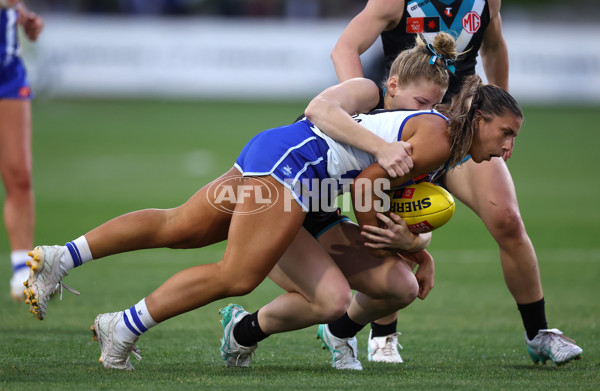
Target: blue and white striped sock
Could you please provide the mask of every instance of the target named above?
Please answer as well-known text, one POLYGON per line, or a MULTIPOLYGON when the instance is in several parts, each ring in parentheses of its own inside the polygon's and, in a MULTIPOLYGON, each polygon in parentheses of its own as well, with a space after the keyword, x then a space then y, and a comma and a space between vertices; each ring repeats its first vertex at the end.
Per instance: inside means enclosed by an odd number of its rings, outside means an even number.
POLYGON ((11 262, 13 273, 13 275, 21 273, 25 274, 29 274, 29 269, 26 263, 30 258, 27 250, 17 250, 11 252, 11 262))
POLYGON ((61 260, 61 266, 65 272, 75 267, 81 266, 83 264, 92 260, 93 258, 87 241, 84 235, 72 241, 65 244, 67 251, 61 260))
POLYGON ((144 298, 134 306, 123 311, 123 319, 117 323, 115 330, 117 337, 121 340, 127 342, 135 342, 139 336, 147 331, 152 327, 156 326, 157 324, 153 319, 149 313, 144 298))

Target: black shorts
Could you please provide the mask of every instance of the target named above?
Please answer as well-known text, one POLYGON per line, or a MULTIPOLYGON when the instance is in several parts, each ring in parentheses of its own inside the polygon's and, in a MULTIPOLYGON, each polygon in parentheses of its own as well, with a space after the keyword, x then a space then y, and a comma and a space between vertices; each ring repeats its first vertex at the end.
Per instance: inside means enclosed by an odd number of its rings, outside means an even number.
POLYGON ((314 237, 317 238, 325 232, 334 226, 344 221, 351 221, 347 216, 341 215, 340 209, 336 209, 338 210, 334 212, 308 212, 303 223, 303 227, 314 237))

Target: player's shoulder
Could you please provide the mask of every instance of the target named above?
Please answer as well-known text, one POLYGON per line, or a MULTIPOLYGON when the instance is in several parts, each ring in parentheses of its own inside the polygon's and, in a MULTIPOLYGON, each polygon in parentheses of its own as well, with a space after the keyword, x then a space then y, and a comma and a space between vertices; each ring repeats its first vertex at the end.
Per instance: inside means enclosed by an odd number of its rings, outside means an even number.
POLYGON ((372 15, 378 18, 386 20, 391 22, 400 20, 405 9, 406 4, 406 0, 369 0, 364 10, 365 13, 372 15))
POLYGON ((426 111, 421 111, 413 112, 414 114, 409 117, 406 123, 406 129, 412 133, 416 133, 417 131, 422 135, 426 134, 433 137, 440 137, 445 138, 448 134, 448 119, 440 113, 434 110, 428 110, 426 111))
POLYGON ((501 0, 487 0, 489 12, 490 14, 490 18, 494 18, 499 14, 501 6, 501 0))
POLYGON ((448 123, 448 119, 443 114, 436 110, 423 110, 419 111, 416 111, 414 116, 414 121, 418 121, 422 123, 426 123, 438 126, 441 128, 447 128, 448 123))

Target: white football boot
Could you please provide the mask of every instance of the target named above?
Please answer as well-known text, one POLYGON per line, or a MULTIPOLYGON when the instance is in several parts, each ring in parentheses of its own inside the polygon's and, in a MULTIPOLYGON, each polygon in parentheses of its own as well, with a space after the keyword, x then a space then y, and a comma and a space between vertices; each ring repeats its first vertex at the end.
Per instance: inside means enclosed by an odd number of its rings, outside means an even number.
POLYGON ((327 324, 322 324, 318 326, 317 339, 322 339, 322 349, 328 349, 332 354, 332 366, 337 369, 341 369, 362 370, 363 368, 357 357, 358 354, 357 341, 356 337, 348 338, 339 338, 335 336, 330 332, 327 324))
POLYGON ((24 293, 26 297, 26 303, 30 304, 30 311, 37 318, 41 320, 45 318, 48 302, 52 294, 58 291, 62 298, 62 292, 63 284, 65 288, 78 295, 80 294, 67 285, 62 283, 62 279, 68 274, 61 269, 60 260, 66 248, 63 246, 38 246, 28 253, 31 258, 27 263, 31 270, 25 285, 24 293))
POLYGON ((223 328, 223 337, 221 340, 221 355, 227 367, 248 367, 251 362, 253 352, 257 349, 257 344, 249 347, 240 345, 234 338, 233 331, 236 324, 249 313, 244 310, 241 306, 235 304, 231 304, 219 311, 222 317, 221 321, 220 321, 223 328))
POLYGON ((529 340, 526 333, 525 335, 527 351, 536 365, 540 360, 544 366, 547 360, 551 360, 558 365, 562 365, 582 358, 582 350, 572 339, 568 338, 558 329, 541 329, 533 340, 529 340))
POLYGON ((134 355, 138 360, 142 359, 140 351, 135 343, 137 340, 131 343, 122 341, 116 336, 115 329, 116 325, 123 317, 123 311, 118 312, 101 314, 95 318, 94 324, 89 328, 93 333, 93 339, 99 343, 101 350, 101 355, 99 361, 103 364, 105 368, 112 369, 118 369, 133 370, 134 368, 129 359, 130 355, 134 355))
POLYGON ((368 360, 374 362, 397 363, 403 363, 402 356, 399 354, 398 347, 403 348, 398 342, 398 335, 402 334, 398 332, 385 336, 372 338, 372 330, 369 335, 368 346, 368 360))

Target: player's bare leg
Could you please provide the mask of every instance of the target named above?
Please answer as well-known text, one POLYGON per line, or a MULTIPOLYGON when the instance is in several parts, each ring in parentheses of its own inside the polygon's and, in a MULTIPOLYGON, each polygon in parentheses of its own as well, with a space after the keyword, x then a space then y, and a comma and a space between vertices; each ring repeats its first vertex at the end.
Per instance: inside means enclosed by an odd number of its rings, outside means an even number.
POLYGON ((299 329, 309 326, 334 320, 344 314, 349 306, 352 295, 350 287, 345 277, 339 268, 323 248, 303 227, 298 233, 296 237, 269 275, 272 280, 287 292, 261 308, 258 312, 258 320, 263 333, 272 334, 299 329))
MULTIPOLYGON (((92 230, 85 235, 63 246, 38 246, 30 253, 32 257, 29 264, 32 269, 26 286, 27 301, 30 305, 30 311, 39 319, 44 319, 50 295, 58 288, 62 288, 62 280, 69 270, 86 262, 113 254, 141 249, 161 247, 173 247, 177 248, 200 247, 224 240, 227 236, 231 215, 211 206, 207 195, 209 184, 200 190, 180 207, 166 210, 150 209, 129 213, 118 217, 92 230)), ((217 180, 227 176, 240 175, 239 171, 234 168, 217 180)))
MULTIPOLYGON (((137 352, 136 342, 139 335, 158 323, 221 298, 242 295, 250 292, 263 281, 294 238, 302 223, 305 214, 297 203, 286 204, 286 197, 282 197, 273 202, 273 206, 259 213, 251 213, 257 210, 257 203, 250 199, 236 204, 228 234, 228 243, 223 257, 219 262, 192 267, 178 273, 170 278, 147 297, 130 309, 119 313, 102 314, 97 317, 92 330, 101 347, 101 358, 106 368, 132 369, 128 356, 137 352), (135 319, 134 326, 128 319, 128 314, 135 319)), ((261 187, 264 181, 269 181, 281 195, 288 190, 271 177, 262 177, 260 181, 255 178, 247 178, 239 182, 246 186, 261 187)), ((214 201, 209 195, 207 203, 214 201)), ((249 358, 241 358, 245 362, 249 362, 249 358)), ((232 354, 236 352, 226 351, 232 354)))
POLYGON ((520 213, 515 190, 511 175, 504 161, 499 158, 495 158, 490 161, 477 164, 470 160, 448 173, 446 179, 446 184, 451 193, 468 206, 480 217, 498 244, 500 251, 501 262, 506 284, 517 303, 524 304, 538 301, 543 298, 543 293, 535 251, 526 231, 520 213))
MULTIPOLYGON (((203 187, 181 206, 171 209, 147 209, 129 213, 118 217, 107 222, 85 234, 89 247, 95 260, 109 255, 142 249, 167 247, 174 248, 197 248, 209 245, 226 239, 228 230, 232 215, 211 206, 207 199, 210 184, 203 187)), ((233 168, 211 183, 233 176, 242 176, 237 169, 233 168)))
POLYGON ((35 218, 34 205, 34 197, 32 180, 31 129, 31 108, 29 100, 0 99, 0 172, 5 191, 5 197, 3 210, 5 226, 8 234, 11 251, 11 258, 13 270, 13 276, 11 280, 11 297, 15 300, 24 300, 23 283, 27 278, 29 271, 25 264, 28 259, 27 252, 33 247, 34 223, 35 218))
MULTIPOLYGON (((305 215, 300 206, 294 202, 286 206, 285 197, 280 197, 272 207, 258 214, 246 213, 257 208, 250 200, 236 205, 228 233, 228 243, 223 257, 218 263, 196 266, 179 272, 162 285, 147 298, 148 309, 155 321, 160 322, 177 315, 222 298, 243 295, 249 293, 265 279, 294 238, 300 228, 305 215)), ((271 177, 262 177, 262 180, 269 180, 281 193, 289 191, 271 177)), ((251 186, 255 183, 259 187, 260 183, 253 178, 247 178, 246 183, 251 186)))
POLYGON ((546 321, 542 287, 536 253, 526 231, 520 213, 513 181, 505 162, 499 158, 495 158, 477 165, 470 160, 447 174, 446 185, 453 194, 478 214, 498 244, 502 268, 506 285, 517 303, 522 316, 526 331, 526 340, 529 348, 539 336, 541 342, 535 346, 544 345, 553 350, 552 357, 543 354, 539 349, 531 347, 530 352, 534 350, 539 351, 531 356, 536 360, 551 359, 560 364, 568 362, 581 356, 582 350, 576 345, 548 327, 546 321))

